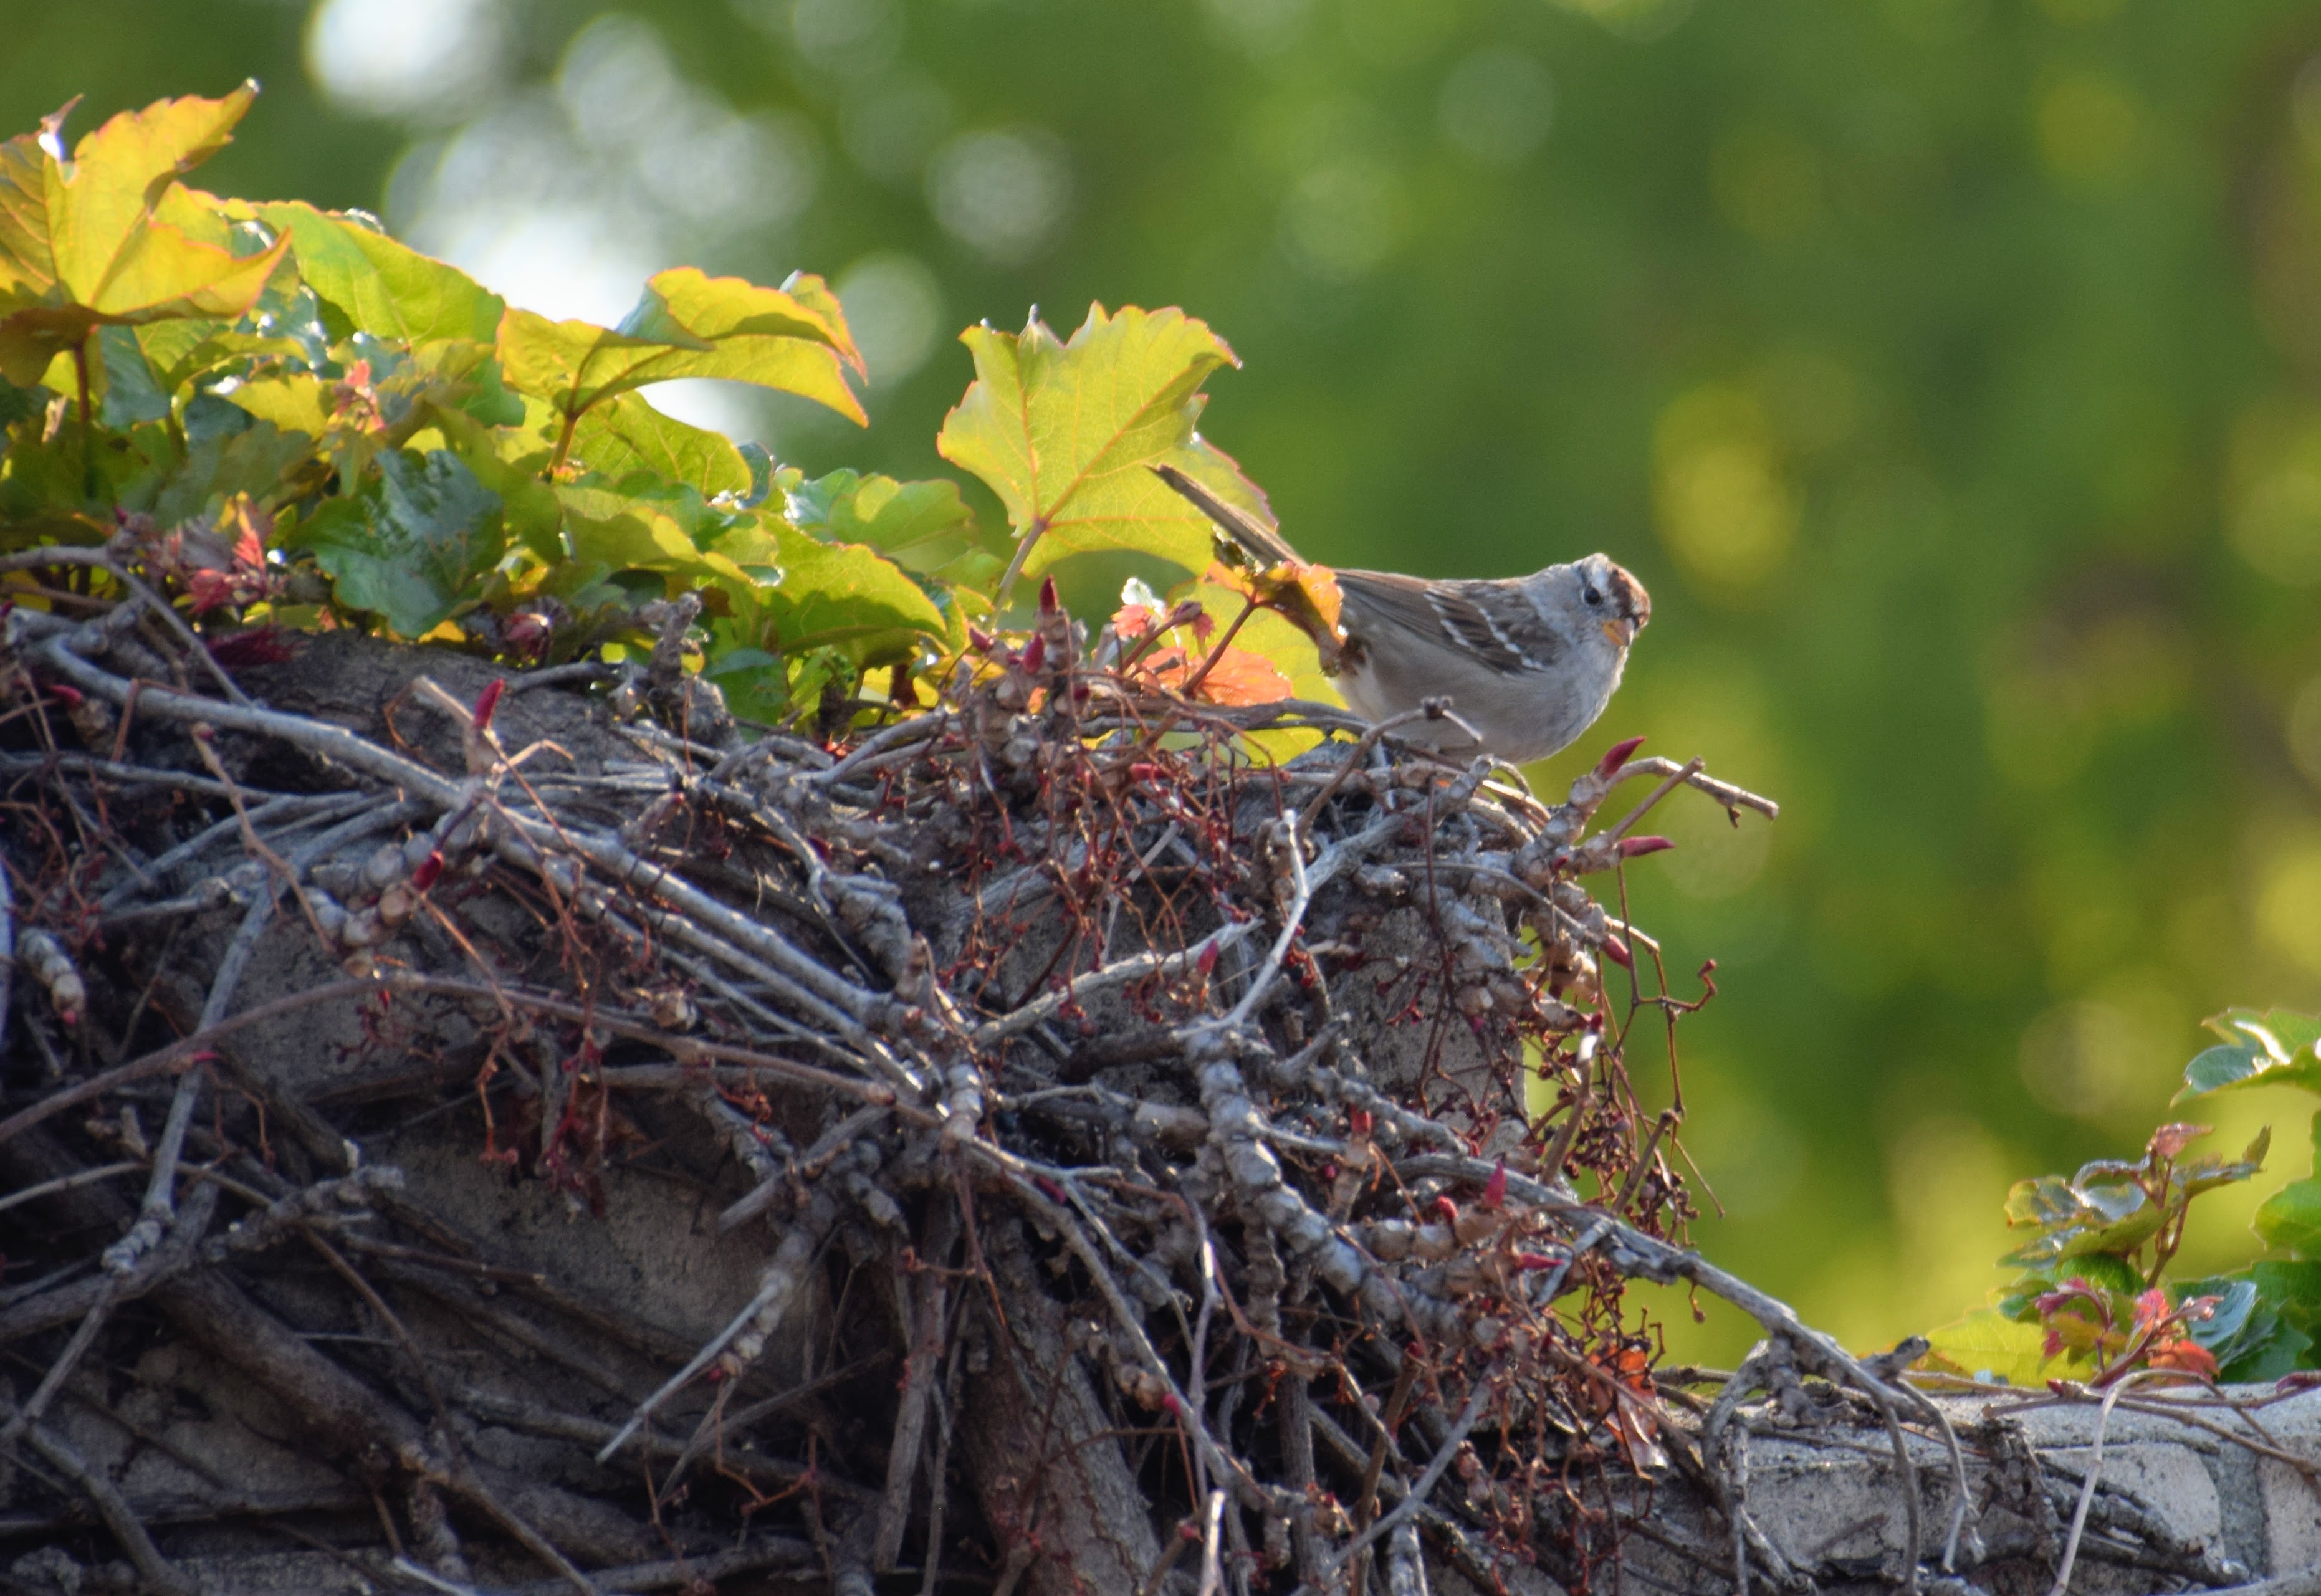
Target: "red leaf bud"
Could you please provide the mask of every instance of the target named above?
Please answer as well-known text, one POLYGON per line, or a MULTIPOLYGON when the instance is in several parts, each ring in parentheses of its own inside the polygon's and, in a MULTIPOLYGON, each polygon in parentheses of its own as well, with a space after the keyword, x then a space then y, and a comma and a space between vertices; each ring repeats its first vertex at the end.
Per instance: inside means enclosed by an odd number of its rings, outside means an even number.
POLYGON ((1634 966, 1631 954, 1625 942, 1616 935, 1608 934, 1604 938, 1603 949, 1604 956, 1621 967, 1633 970, 1634 966))
POLYGON ((1498 1161, 1486 1185, 1482 1203, 1487 1209, 1497 1210, 1503 1205, 1506 1198, 1507 1174, 1504 1157, 1498 1161))
POLYGON ((1044 664, 1045 639, 1042 634, 1034 633, 1028 641, 1022 655, 1021 665, 1024 671, 1028 674, 1037 674, 1044 664))
POLYGON ((1671 840, 1664 837, 1653 835, 1624 839, 1618 843, 1618 853, 1623 859, 1639 857, 1672 848, 1676 846, 1671 840))
POLYGON ((1042 616, 1052 616, 1060 611, 1060 606, 1053 577, 1050 576, 1042 578, 1039 597, 1039 609, 1042 616))
POLYGON ((1639 736, 1617 743, 1606 752, 1596 767, 1595 774, 1600 778, 1607 778, 1617 772, 1646 740, 1644 737, 1639 736))
POLYGON ((1437 1213, 1444 1222, 1454 1224, 1459 1217, 1459 1210, 1455 1202, 1446 1195, 1438 1195, 1434 1202, 1437 1213))
POLYGON ((473 723, 475 730, 480 733, 488 729, 505 685, 503 679, 495 679, 486 685, 479 694, 473 712, 473 723))

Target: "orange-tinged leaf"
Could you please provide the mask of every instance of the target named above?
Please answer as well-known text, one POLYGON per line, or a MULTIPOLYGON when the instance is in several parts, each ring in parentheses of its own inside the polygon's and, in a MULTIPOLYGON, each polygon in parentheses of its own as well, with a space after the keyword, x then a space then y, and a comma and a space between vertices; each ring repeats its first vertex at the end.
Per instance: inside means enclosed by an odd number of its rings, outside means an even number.
POLYGON ((2152 1368, 2173 1370, 2214 1381, 2218 1374, 2217 1361, 2208 1349, 2188 1338, 2160 1340, 2151 1349, 2145 1361, 2152 1368))
POLYGON ((1333 571, 1329 567, 1317 565, 1307 565, 1297 572, 1296 582, 1325 624, 1333 630, 1339 626, 1343 604, 1342 596, 1333 571))
POLYGON ((2162 1125, 2154 1131, 2149 1140, 2147 1151, 2162 1159, 2174 1159, 2192 1142, 2209 1133, 2211 1127, 2189 1123, 2179 1122, 2162 1125))
POLYGON ((1246 705, 1275 702, 1294 696, 1293 684, 1272 662, 1262 656, 1228 645, 1198 684, 1195 697, 1221 705, 1246 705))

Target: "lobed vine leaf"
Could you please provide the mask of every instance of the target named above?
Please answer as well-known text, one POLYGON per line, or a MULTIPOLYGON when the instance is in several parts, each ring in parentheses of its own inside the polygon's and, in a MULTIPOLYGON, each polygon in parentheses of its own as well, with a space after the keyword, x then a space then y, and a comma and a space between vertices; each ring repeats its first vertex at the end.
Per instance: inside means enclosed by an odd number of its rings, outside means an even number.
POLYGON ((653 383, 684 377, 721 377, 804 395, 866 425, 867 419, 843 373, 861 369, 861 360, 835 298, 817 277, 795 275, 785 289, 765 288, 737 278, 711 278, 694 268, 678 268, 651 277, 639 304, 615 330, 580 321, 554 321, 523 310, 508 310, 498 328, 498 351, 508 386, 548 400, 570 427, 594 404, 653 383))
POLYGON ((237 317, 255 301, 287 251, 285 239, 251 256, 235 253, 230 220, 177 180, 225 144, 258 92, 254 81, 217 100, 190 97, 156 102, 141 112, 120 113, 81 140, 68 160, 61 153, 61 126, 70 106, 44 120, 40 133, 17 136, 0 145, 0 375, 22 386, 40 380, 58 356, 84 347, 96 327, 185 317, 237 317))
POLYGON ((2203 1022, 2225 1040, 2196 1056, 2185 1067, 2183 1086, 2173 1101, 2180 1102, 2216 1092, 2251 1086, 2288 1084, 2321 1093, 2321 1018, 2280 1008, 2264 1011, 2234 1007, 2203 1022))
POLYGON ((423 454, 391 449, 379 457, 380 475, 370 492, 330 499, 287 540, 290 546, 310 550, 335 584, 339 603, 379 614, 395 631, 407 638, 423 637, 477 594, 482 576, 496 564, 505 549, 500 501, 455 454, 440 449, 423 454))
POLYGON ((505 308, 505 302, 454 267, 427 256, 386 235, 370 219, 359 213, 329 213, 302 202, 254 204, 233 201, 225 207, 229 214, 258 220, 290 240, 302 280, 345 324, 343 330, 414 343, 456 339, 492 344, 505 308))
POLYGON ((1153 555, 1196 573, 1210 564, 1214 537, 1210 521, 1151 473, 1154 464, 1172 464, 1231 503, 1266 513, 1262 495, 1230 458, 1198 437, 1195 428, 1206 400, 1200 387, 1216 369, 1240 364, 1231 349, 1205 323, 1173 308, 1148 312, 1130 305, 1113 314, 1097 304, 1069 341, 1061 340, 1034 314, 1019 335, 979 326, 961 334, 974 358, 976 379, 945 422, 936 445, 944 458, 979 476, 1003 502, 1018 542, 1015 567, 1034 576, 1072 554, 1122 549, 1153 555))
POLYGON ((722 434, 689 425, 654 409, 642 394, 625 393, 589 409, 574 433, 571 460, 614 483, 641 473, 695 485, 705 495, 745 495, 753 485, 750 467, 734 444, 722 434))

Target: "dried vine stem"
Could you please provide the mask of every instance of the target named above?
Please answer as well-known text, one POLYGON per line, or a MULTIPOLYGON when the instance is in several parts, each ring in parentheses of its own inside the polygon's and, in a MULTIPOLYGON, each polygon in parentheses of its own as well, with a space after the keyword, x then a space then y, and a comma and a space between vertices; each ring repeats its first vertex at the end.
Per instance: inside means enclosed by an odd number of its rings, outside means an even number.
MULTIPOLYGON (((1691 1445, 1650 1378, 1655 1342, 1622 1293, 1627 1280, 1689 1281, 1752 1313, 1798 1371, 1857 1392, 1889 1435, 1915 1524, 1916 1478, 1899 1419, 1928 1410, 1771 1299, 1683 1247, 1689 1199, 1661 1154, 1678 1128, 1636 1101, 1620 1049, 1648 994, 1612 997, 1603 970, 1642 942, 1590 890, 1641 848, 1628 831, 1685 787, 1741 816, 1776 806, 1687 764, 1611 755, 1556 804, 1410 751, 1323 705, 1200 705, 1088 662, 1069 617, 1042 611, 1039 668, 1011 653, 958 662, 935 709, 824 747, 783 734, 705 749, 678 728, 607 727, 610 704, 542 687, 521 697, 538 740, 493 745, 459 714, 404 719, 309 713, 295 671, 221 698, 151 680, 121 618, 171 596, 151 583, 86 622, 12 613, 5 644, 30 675, 119 706, 123 726, 100 758, 47 752, 67 730, 30 703, 44 745, 0 748, 23 824, 9 833, 15 926, 53 937, 92 976, 87 1056, 0 1123, 0 1158, 25 1186, 0 1241, 56 1278, 5 1310, 40 1367, 122 1356, 118 1323, 83 1317, 98 1230, 135 1221, 102 1172, 143 1171, 158 1206, 197 1165, 218 1215, 269 1236, 353 1222, 292 1194, 324 1189, 270 1130, 286 1115, 366 1171, 384 1149, 448 1145, 586 1211, 681 1183, 703 1219, 665 1238, 671 1259, 748 1244, 760 1265, 688 1340, 656 1322, 650 1302, 604 1299, 497 1257, 442 1174, 415 1175, 328 1254, 343 1325, 286 1325, 235 1283, 279 1266, 277 1250, 170 1237, 125 1276, 182 1333, 332 1433, 332 1462, 378 1492, 407 1566, 448 1587, 494 1555, 564 1581, 626 1579, 654 1546, 716 1559, 737 1523, 815 1547, 841 1582, 917 1567, 923 1591, 1116 1582, 1152 1591, 1338 1589, 1361 1566, 1397 1589, 1417 1579, 1419 1544, 1482 1578, 1539 1565, 1576 1584, 1606 1578, 1634 1517, 1574 1512, 1580 1491, 1613 1501, 1691 1445), (435 1411, 442 1392, 522 1421, 554 1460, 555 1487, 491 1474, 435 1411), (135 1146, 121 1125, 206 1054, 236 1085, 135 1146), (469 1365, 476 1339, 523 1347, 542 1372, 485 1389, 469 1365), (1257 729, 1309 732, 1319 746, 1279 766, 1252 763, 1239 739, 1257 729), (337 1024, 338 1053, 285 1041, 291 1022, 337 1024), (1597 812, 1637 777, 1656 788, 1609 829, 1597 812), (181 1036, 141 993, 186 990, 181 1036), (164 932, 176 915, 202 929, 193 966, 164 932), (319 957, 346 978, 281 991, 319 957)), ((441 655, 425 666, 454 710, 496 673, 441 655)))

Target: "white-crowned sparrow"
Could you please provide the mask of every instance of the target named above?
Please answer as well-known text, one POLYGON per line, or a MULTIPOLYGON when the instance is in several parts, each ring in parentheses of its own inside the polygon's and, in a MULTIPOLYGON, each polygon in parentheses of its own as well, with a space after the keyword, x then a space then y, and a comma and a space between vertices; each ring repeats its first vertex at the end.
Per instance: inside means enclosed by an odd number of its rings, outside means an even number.
MULTIPOLYGON (((1445 697, 1479 741, 1452 720, 1416 720, 1397 729, 1397 735, 1454 757, 1485 753, 1513 764, 1542 758, 1569 746, 1597 719, 1620 681, 1629 646, 1651 616, 1650 595, 1631 574, 1599 552, 1521 577, 1477 580, 1432 580, 1397 574, 1332 567, 1342 598, 1343 640, 1321 639, 1325 669, 1333 665, 1349 707, 1375 723, 1418 709, 1426 699, 1445 697)), ((1307 564, 1274 530, 1219 499, 1175 467, 1161 465, 1156 472, 1254 557, 1269 564, 1307 564)))

